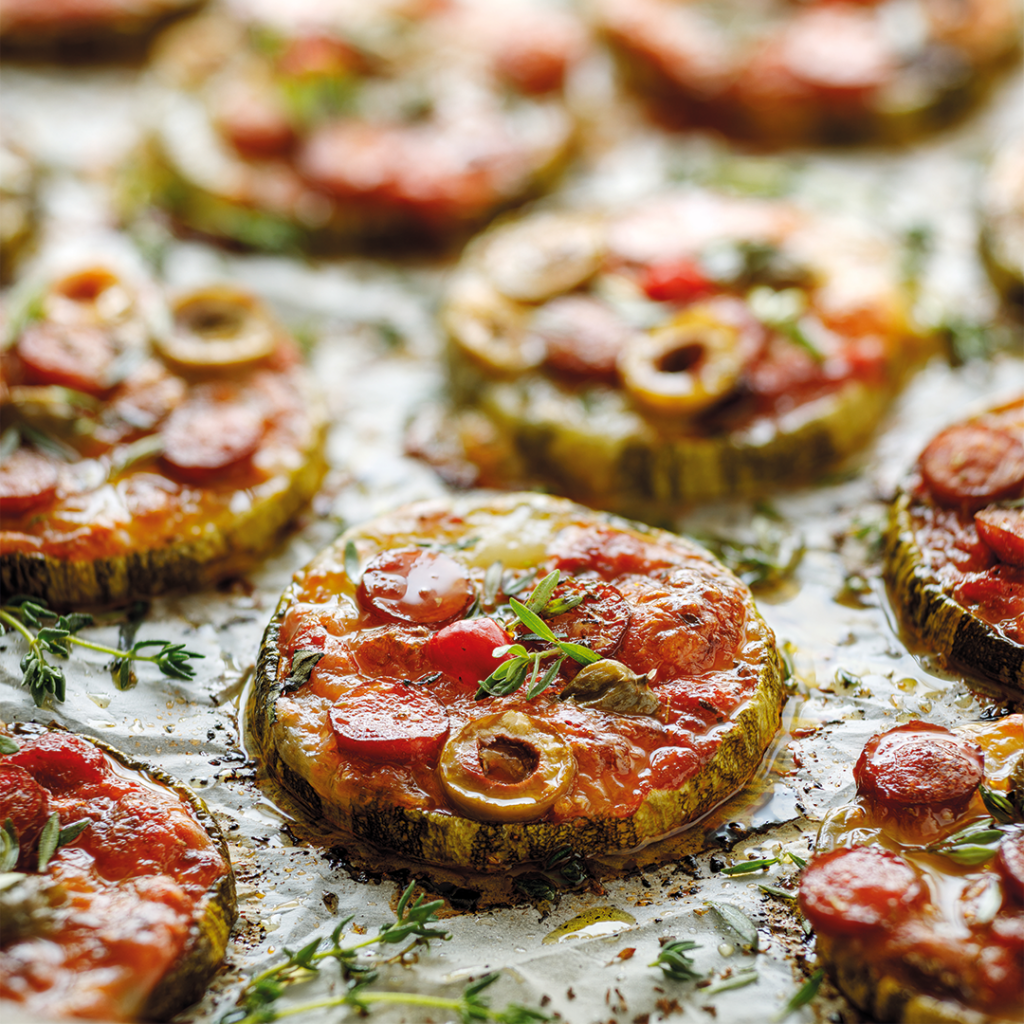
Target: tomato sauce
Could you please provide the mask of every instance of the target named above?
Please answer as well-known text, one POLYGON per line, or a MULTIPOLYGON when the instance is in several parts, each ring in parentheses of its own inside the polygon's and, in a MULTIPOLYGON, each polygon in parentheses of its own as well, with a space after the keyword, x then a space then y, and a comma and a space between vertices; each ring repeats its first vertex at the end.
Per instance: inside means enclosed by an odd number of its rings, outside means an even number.
POLYGON ((939 843, 965 828, 984 826, 990 819, 978 788, 984 763, 984 784, 997 793, 1006 793, 1012 768, 1024 748, 1024 718, 1018 714, 953 730, 915 721, 871 738, 853 774, 858 784, 858 803, 834 810, 821 826, 815 855, 801 878, 800 904, 830 959, 896 979, 913 991, 958 1001, 976 1011, 1009 1020, 1017 1019, 1024 982, 1024 903, 1016 864, 1021 856, 1019 834, 1008 830, 990 858, 964 865, 938 852, 926 852, 925 845, 939 843))
MULTIPOLYGON (((3 354, 0 367, 13 419, 35 427, 22 431, 22 445, 0 466, 0 554, 40 554, 72 562, 111 558, 197 539, 215 523, 225 528, 254 506, 286 491, 312 439, 308 401, 296 344, 282 333, 264 358, 224 369, 181 366, 150 347, 142 324, 130 316, 104 320, 83 300, 62 313, 57 303, 63 282, 57 282, 46 300, 48 315, 60 314, 72 323, 44 320, 30 324, 3 354), (50 409, 61 388, 73 389, 43 422, 32 419, 35 405, 50 409), (115 372, 124 363, 132 367, 122 379, 115 372)), ((128 293, 114 276, 99 270, 86 272, 111 278, 105 289, 128 293)))
POLYGON ((1009 403, 975 420, 945 430, 926 447, 920 465, 908 484, 911 501, 909 508, 915 539, 925 565, 948 594, 1008 639, 1024 644, 1024 557, 1024 513, 1018 504, 1024 497, 1024 400, 1009 403))
POLYGON ((526 545, 529 564, 507 569, 496 591, 485 597, 482 567, 494 564, 489 550, 476 555, 472 538, 484 528, 454 517, 432 519, 414 548, 407 536, 377 538, 358 587, 332 572, 332 558, 321 558, 294 584, 279 636, 280 678, 287 680, 297 651, 324 652, 303 686, 287 684, 275 710, 289 750, 301 750, 315 787, 337 799, 382 800, 408 808, 457 814, 439 779, 438 757, 442 742, 482 716, 516 713, 568 743, 576 764, 573 782, 543 818, 554 823, 587 816, 627 818, 652 791, 677 788, 701 770, 718 747, 717 729, 732 720, 754 695, 765 651, 764 632, 747 591, 732 575, 687 542, 647 536, 629 527, 582 524, 568 517, 556 526, 544 524, 526 545), (510 657, 507 645, 520 642, 529 651, 542 651, 551 645, 531 638, 510 612, 508 587, 520 601, 528 601, 538 581, 555 568, 561 573, 546 624, 564 639, 583 643, 647 680, 660 705, 655 714, 621 714, 557 698, 582 667, 566 657, 548 691, 526 700, 526 686, 506 696, 478 696, 479 682, 510 657), (444 570, 429 577, 440 590, 406 602, 407 583, 425 580, 424 566, 434 561, 444 570), (423 729, 411 732, 394 710, 406 694, 406 719, 423 718, 423 729), (450 619, 471 604, 481 603, 479 617, 450 619), (338 581, 333 596, 323 586, 328 577, 338 581))
POLYGON ((191 807, 171 790, 124 766, 85 740, 54 731, 18 740, 20 751, 0 758, 0 817, 10 818, 22 844, 18 870, 28 872, 27 882, 39 885, 38 906, 23 923, 20 911, 13 911, 0 950, 0 994, 30 1015, 87 1017, 115 1021, 137 1019, 154 988, 189 948, 200 902, 229 866, 191 807), (41 805, 47 816, 57 812, 61 827, 88 821, 86 828, 52 855, 43 875, 37 873, 41 805))

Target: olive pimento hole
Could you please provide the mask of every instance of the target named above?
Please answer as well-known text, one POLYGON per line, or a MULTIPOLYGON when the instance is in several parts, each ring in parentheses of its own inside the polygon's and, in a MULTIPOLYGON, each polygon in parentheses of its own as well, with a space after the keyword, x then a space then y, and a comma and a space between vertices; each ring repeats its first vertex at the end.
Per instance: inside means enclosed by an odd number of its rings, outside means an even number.
POLYGON ((523 782, 537 771, 540 761, 537 751, 529 744, 504 736, 491 736, 477 741, 478 756, 483 773, 488 779, 501 784, 517 784, 523 782))
POLYGON ((659 357, 655 364, 658 371, 664 373, 687 373, 700 361, 704 354, 704 347, 699 343, 690 343, 677 348, 670 350, 659 357))

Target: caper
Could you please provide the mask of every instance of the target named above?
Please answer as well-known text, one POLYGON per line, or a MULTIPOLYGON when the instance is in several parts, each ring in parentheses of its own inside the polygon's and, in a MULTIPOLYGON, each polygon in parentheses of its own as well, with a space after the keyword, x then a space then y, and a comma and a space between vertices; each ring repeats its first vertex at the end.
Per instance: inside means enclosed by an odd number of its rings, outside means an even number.
POLYGON ((660 702, 647 684, 647 676, 638 676, 624 664, 612 659, 603 659, 586 666, 564 687, 559 696, 560 700, 572 700, 580 706, 597 709, 623 715, 656 715, 661 707, 660 702))

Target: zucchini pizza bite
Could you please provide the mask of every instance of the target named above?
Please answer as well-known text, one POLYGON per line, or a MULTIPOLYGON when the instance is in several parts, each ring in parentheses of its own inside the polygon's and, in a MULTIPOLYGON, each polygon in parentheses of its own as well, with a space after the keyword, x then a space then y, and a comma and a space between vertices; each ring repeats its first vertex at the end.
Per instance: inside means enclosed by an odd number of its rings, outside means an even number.
POLYGON ((0 947, 0 994, 7 1008, 29 1019, 165 1020, 198 999, 221 963, 236 914, 234 880, 225 839, 204 804, 186 786, 102 744, 59 731, 3 734, 0 760, 0 818, 4 819, 0 902, 4 923, 0 947))
POLYGON ((781 201, 743 198, 694 189, 672 192, 614 211, 539 212, 488 231, 470 246, 450 284, 441 315, 450 338, 450 374, 455 416, 438 443, 410 434, 410 447, 445 470, 444 459, 454 436, 485 487, 528 480, 591 504, 637 514, 669 514, 692 500, 758 494, 818 476, 867 441, 907 371, 926 348, 909 323, 909 300, 901 286, 900 247, 858 225, 821 217, 781 201))
POLYGON ((181 295, 166 309, 107 268, 94 267, 54 280, 16 316, 0 361, 3 460, 0 464, 0 579, 5 593, 40 596, 57 605, 107 604, 184 587, 199 587, 247 567, 273 544, 284 526, 315 491, 325 470, 322 451, 325 420, 309 384, 298 346, 254 296, 230 286, 213 286, 181 295))
POLYGON ((869 740, 854 769, 858 800, 829 814, 820 828, 816 852, 800 878, 799 906, 814 929, 818 955, 849 999, 878 1021, 983 1024, 1019 1020, 1024 977, 1024 721, 1019 713, 996 721, 949 729, 919 721, 907 722, 869 740))
POLYGON ((565 846, 584 856, 633 849, 678 830, 722 801, 749 779, 779 725, 782 696, 781 666, 773 635, 757 613, 748 589, 701 548, 679 537, 537 494, 467 496, 412 505, 350 530, 295 577, 265 634, 248 711, 250 737, 268 772, 298 798, 312 817, 412 860, 485 872, 545 857, 565 846))
POLYGON ((978 95, 1020 46, 1021 8, 1018 0, 845 0, 766 0, 756 4, 735 0, 593 0, 597 22, 630 79, 673 122, 702 125, 775 144, 899 141, 946 123, 978 95))
POLYGON ((438 239, 464 230, 541 186, 566 160, 574 125, 564 101, 564 83, 584 51, 585 35, 575 18, 551 5, 494 3, 490 0, 392 0, 376 4, 336 0, 295 5, 239 0, 224 11, 200 17, 173 29, 156 48, 155 71, 169 91, 147 153, 140 158, 141 198, 166 208, 181 227, 255 246, 276 248, 368 238, 438 239))
POLYGON ((925 448, 892 505, 884 555, 884 571, 893 605, 903 623, 922 639, 928 647, 960 669, 1024 690, 1024 398, 1018 398, 941 431, 925 448))
POLYGON ((51 48, 102 52, 109 49, 117 50, 134 46, 162 23, 199 6, 202 0, 44 0, 5 0, 0 9, 0 43, 9 48, 35 50, 51 48))

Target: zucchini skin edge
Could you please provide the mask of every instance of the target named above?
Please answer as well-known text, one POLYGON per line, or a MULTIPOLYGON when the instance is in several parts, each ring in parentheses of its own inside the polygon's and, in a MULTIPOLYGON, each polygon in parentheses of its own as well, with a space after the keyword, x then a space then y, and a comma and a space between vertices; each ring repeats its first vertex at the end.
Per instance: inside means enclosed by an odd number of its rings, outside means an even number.
POLYGON ((275 739, 276 701, 280 695, 278 638, 282 618, 291 598, 286 590, 264 634, 246 714, 248 734, 264 770, 297 798, 313 821, 329 823, 376 846, 400 852, 405 857, 430 864, 488 872, 502 871, 515 864, 543 859, 564 846, 583 856, 637 849, 682 829, 728 798, 750 778, 779 727, 784 696, 783 669, 772 632, 758 615, 763 635, 763 653, 757 687, 749 703, 732 720, 718 749, 700 773, 678 790, 657 790, 649 793, 634 814, 624 818, 579 818, 557 824, 543 821, 507 824, 477 821, 451 814, 354 800, 336 807, 326 802, 299 773, 278 755, 275 739))
POLYGON ((891 508, 883 559, 883 571, 888 587, 891 602, 901 622, 930 647, 948 659, 950 663, 969 672, 977 673, 1024 693, 1024 646, 1006 637, 957 602, 946 592, 924 564, 923 555, 914 535, 910 514, 911 496, 901 490, 891 508))

